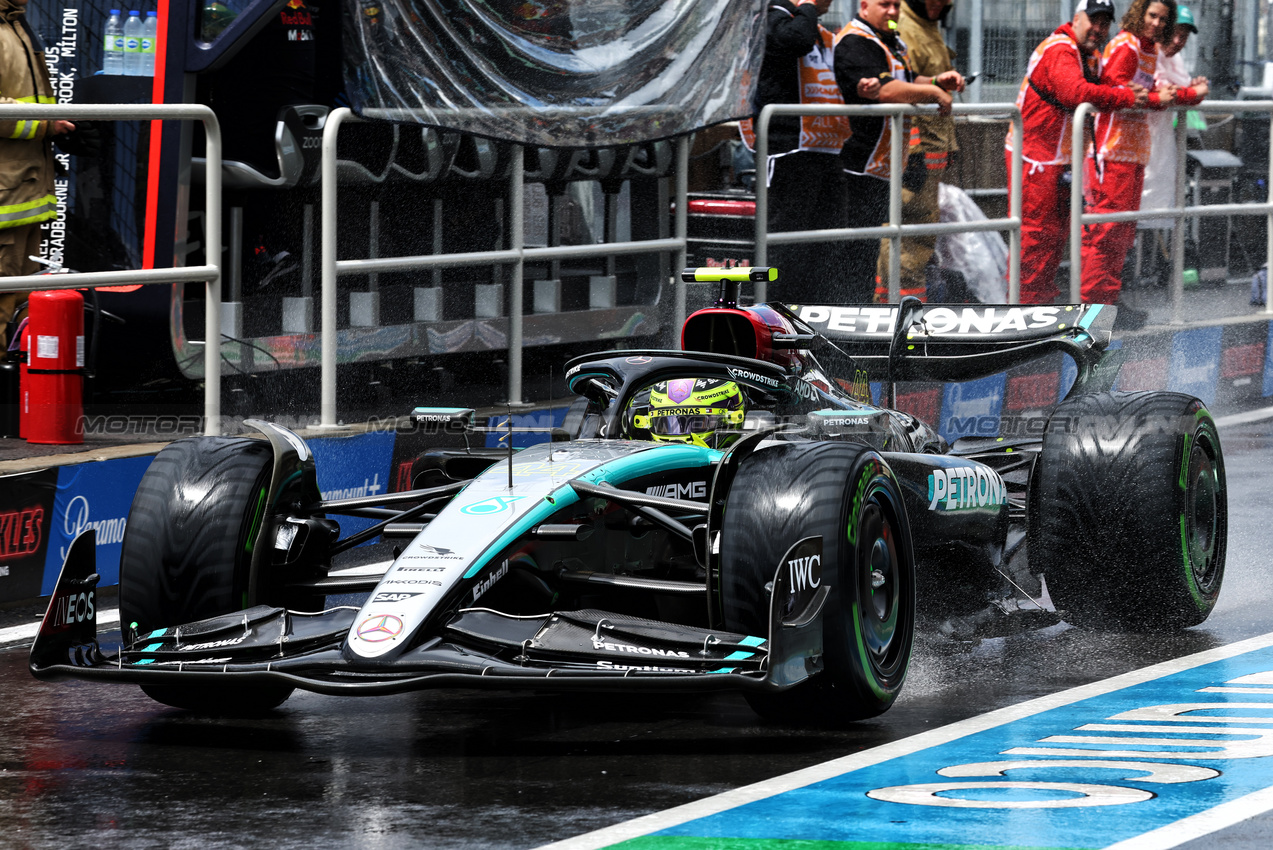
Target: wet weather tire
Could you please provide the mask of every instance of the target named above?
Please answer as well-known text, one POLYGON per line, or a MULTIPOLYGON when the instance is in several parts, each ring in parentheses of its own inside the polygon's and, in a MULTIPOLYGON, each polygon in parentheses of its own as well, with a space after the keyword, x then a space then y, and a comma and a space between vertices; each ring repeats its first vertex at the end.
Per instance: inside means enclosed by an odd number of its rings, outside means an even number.
MULTIPOLYGON (((122 547, 119 591, 121 622, 127 636, 243 610, 256 602, 248 597, 252 550, 264 516, 272 466, 272 454, 268 442, 241 438, 203 437, 173 442, 157 455, 142 479, 131 506, 122 547)), ((212 713, 249 713, 274 708, 289 697, 292 687, 241 688, 174 685, 145 685, 142 689, 156 701, 181 708, 212 713)))
POLYGON ((726 628, 747 634, 768 635, 769 586, 787 549, 805 537, 822 536, 822 580, 830 590, 823 616, 824 671, 787 692, 748 696, 749 703, 763 716, 789 722, 832 726, 881 714, 891 706, 901 690, 909 661, 915 626, 915 570, 908 525, 899 487, 884 459, 866 446, 837 443, 783 443, 760 450, 744 461, 730 489, 721 526, 721 592, 726 628))
POLYGON ((1043 574, 1055 606, 1075 625, 1125 630, 1177 630, 1204 622, 1217 601, 1223 578, 1227 537, 1227 507, 1223 458, 1215 422, 1201 401, 1189 395, 1165 392, 1088 394, 1062 403, 1053 414, 1034 476, 1030 504, 1028 550, 1032 570, 1043 574))

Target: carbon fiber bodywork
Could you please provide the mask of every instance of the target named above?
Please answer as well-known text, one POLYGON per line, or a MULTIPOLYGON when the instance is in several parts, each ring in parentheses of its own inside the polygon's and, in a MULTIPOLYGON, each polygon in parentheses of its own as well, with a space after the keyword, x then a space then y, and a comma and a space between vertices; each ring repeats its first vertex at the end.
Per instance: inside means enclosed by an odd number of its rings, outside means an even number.
MULTIPOLYGON (((1103 381, 1100 365, 1112 317, 1099 307, 989 307, 969 315, 947 307, 824 308, 725 305, 693 315, 685 325, 684 351, 619 351, 579 358, 567 364, 568 387, 588 401, 572 438, 507 453, 474 452, 471 464, 434 463, 430 488, 366 499, 322 500, 312 458, 302 439, 277 426, 257 422, 275 456, 264 516, 255 540, 245 609, 196 622, 124 627, 122 647, 110 653, 98 646, 93 603, 97 579, 91 530, 73 544, 30 657, 31 671, 41 679, 72 677, 152 685, 285 685, 328 694, 380 694, 432 687, 784 691, 820 674, 826 587, 809 565, 820 563, 822 538, 781 541, 784 557, 767 567, 768 633, 740 634, 726 630, 721 608, 720 534, 737 470, 774 443, 841 441, 865 444, 898 483, 913 547, 921 601, 947 596, 980 603, 1011 580, 1004 570, 1023 537, 1029 481, 1038 440, 948 446, 928 423, 870 402, 866 381, 978 376, 1057 349, 1074 357, 1085 389, 1103 381), (746 393, 748 418, 729 449, 629 440, 628 403, 653 382, 694 376, 733 381, 746 393), (332 570, 331 555, 382 533, 410 539, 382 575, 332 570), (361 606, 292 611, 277 602, 280 589, 316 594, 368 592, 361 606), (330 515, 375 517, 374 529, 328 544, 330 515), (446 471, 457 467, 473 477, 455 480, 446 471)), ((471 411, 431 408, 418 414, 423 427, 472 429, 471 411)), ((800 482, 780 482, 796 498, 800 482)))

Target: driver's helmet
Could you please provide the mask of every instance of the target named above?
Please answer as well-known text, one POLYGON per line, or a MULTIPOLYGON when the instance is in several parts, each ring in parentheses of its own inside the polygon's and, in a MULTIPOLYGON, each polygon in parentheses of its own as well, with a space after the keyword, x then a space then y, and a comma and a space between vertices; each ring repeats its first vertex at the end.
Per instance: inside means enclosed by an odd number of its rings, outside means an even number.
POLYGON ((660 382, 635 395, 629 406, 629 437, 665 442, 685 443, 712 448, 724 448, 737 440, 746 413, 744 395, 736 382, 712 378, 684 378, 660 382))

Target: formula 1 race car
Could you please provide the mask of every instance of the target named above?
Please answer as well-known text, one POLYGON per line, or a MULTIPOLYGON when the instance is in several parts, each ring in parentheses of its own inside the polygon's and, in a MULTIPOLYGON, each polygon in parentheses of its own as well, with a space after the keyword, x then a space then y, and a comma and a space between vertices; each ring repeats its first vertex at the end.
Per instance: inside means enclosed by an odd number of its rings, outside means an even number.
MULTIPOLYGON (((203 712, 259 711, 279 705, 296 687, 327 694, 382 694, 442 686, 560 690, 741 691, 761 714, 797 722, 841 722, 887 711, 903 686, 917 625, 984 623, 986 610, 1116 629, 1181 629, 1204 621, 1221 591, 1226 543, 1225 475, 1216 424, 1199 399, 1171 392, 1111 393, 1118 351, 1108 351, 1114 310, 1102 305, 1051 306, 989 305, 737 306, 740 281, 775 278, 772 269, 686 270, 689 277, 722 281, 720 300, 685 321, 681 350, 608 351, 567 363, 567 385, 581 399, 554 440, 522 449, 437 448, 418 457, 411 491, 366 498, 323 500, 307 444, 283 427, 254 423, 267 439, 205 437, 176 441, 159 452, 140 484, 128 520, 120 568, 121 648, 104 654, 96 639, 94 541, 88 530, 72 546, 29 659, 34 676, 136 683, 159 702, 203 712), (950 446, 929 424, 891 408, 897 381, 970 381, 1057 352, 1073 360, 1077 379, 1038 435, 960 439, 950 446), (387 568, 334 569, 332 557, 377 536, 409 541, 387 568), (334 515, 371 517, 375 525, 342 539, 334 515), (366 593, 360 604, 326 606, 327 596, 366 593), (1053 606, 1036 598, 1042 575, 1053 606), (873 383, 887 404, 871 403, 873 383)), ((474 433, 472 409, 417 408, 415 422, 440 436, 474 433)))

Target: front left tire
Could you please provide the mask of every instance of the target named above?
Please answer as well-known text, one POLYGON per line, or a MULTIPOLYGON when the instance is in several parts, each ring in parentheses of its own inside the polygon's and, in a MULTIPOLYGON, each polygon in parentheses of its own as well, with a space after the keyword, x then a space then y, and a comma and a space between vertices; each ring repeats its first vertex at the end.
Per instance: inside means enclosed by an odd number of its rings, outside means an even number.
MULTIPOLYGON (((258 602, 250 597, 251 558, 262 524, 268 522, 268 492, 273 464, 272 450, 266 441, 242 438, 199 437, 173 442, 160 451, 143 476, 130 509, 121 552, 119 587, 120 620, 126 635, 139 636, 159 629, 243 610, 258 602)), ((142 689, 156 701, 179 708, 208 713, 254 713, 275 708, 291 696, 291 687, 192 686, 184 685, 142 685, 142 689)))
POLYGON ((784 555, 793 544, 810 536, 822 536, 822 579, 831 589, 823 614, 824 670, 787 692, 748 695, 749 702, 763 717, 832 726, 876 716, 891 708, 905 681, 915 630, 915 563, 900 489, 884 458, 867 446, 842 442, 794 443, 771 445, 745 459, 729 491, 721 529, 721 588, 725 626, 733 631, 761 635, 769 634, 769 588, 784 555))

